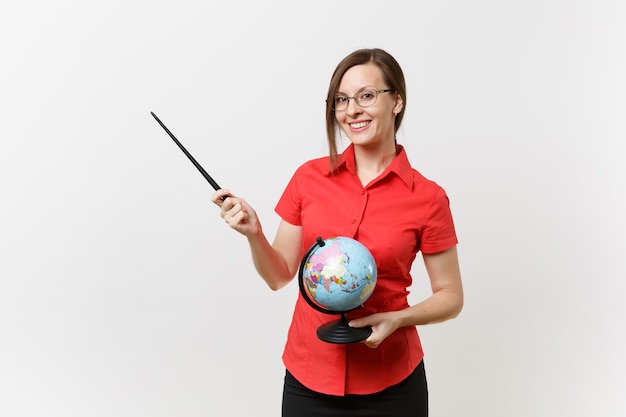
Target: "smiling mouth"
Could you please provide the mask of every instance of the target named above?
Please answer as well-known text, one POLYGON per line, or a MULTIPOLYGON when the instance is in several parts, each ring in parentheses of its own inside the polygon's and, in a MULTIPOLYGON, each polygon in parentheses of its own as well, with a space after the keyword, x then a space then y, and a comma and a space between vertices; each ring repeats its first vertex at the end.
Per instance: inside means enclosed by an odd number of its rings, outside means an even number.
POLYGON ((370 124, 370 122, 368 121, 365 121, 361 122, 349 124, 351 128, 355 129, 359 129, 364 127, 370 124))

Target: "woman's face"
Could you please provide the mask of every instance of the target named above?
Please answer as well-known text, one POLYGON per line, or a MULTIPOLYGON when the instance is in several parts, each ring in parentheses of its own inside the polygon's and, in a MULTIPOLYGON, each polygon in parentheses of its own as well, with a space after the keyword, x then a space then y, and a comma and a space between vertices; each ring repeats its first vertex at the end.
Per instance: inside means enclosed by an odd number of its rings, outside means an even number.
POLYGON ((399 95, 393 92, 378 93, 375 104, 367 107, 362 107, 358 105, 353 97, 358 96, 364 89, 375 90, 385 90, 390 87, 384 83, 382 72, 375 64, 371 63, 352 67, 346 72, 341 80, 336 95, 350 98, 346 110, 335 111, 336 120, 344 132, 355 146, 378 146, 386 144, 395 144, 394 122, 396 114, 402 110, 402 101, 399 95))

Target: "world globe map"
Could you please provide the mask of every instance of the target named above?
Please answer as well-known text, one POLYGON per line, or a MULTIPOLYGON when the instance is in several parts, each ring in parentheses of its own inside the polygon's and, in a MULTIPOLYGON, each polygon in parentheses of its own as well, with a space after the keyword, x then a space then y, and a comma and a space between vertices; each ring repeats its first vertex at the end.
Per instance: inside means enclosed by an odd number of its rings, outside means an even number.
POLYGON ((361 243, 353 239, 345 237, 335 237, 324 240, 324 245, 317 246, 304 261, 302 275, 303 284, 311 298, 318 305, 335 312, 347 312, 355 309, 362 305, 370 296, 375 288, 377 276, 377 269, 375 261, 368 249, 361 243))

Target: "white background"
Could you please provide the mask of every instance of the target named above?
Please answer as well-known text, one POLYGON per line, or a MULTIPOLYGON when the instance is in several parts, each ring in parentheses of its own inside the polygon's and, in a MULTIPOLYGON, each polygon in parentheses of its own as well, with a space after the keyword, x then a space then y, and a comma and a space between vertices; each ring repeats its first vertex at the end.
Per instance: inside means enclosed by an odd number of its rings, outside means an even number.
MULTIPOLYGON (((227 228, 208 198, 213 191, 150 115, 153 110, 221 185, 246 198, 256 208, 271 239, 279 221, 272 209, 294 169, 309 158, 325 155, 324 100, 331 73, 340 59, 360 47, 382 47, 394 55, 404 68, 408 89, 405 123, 398 137, 416 168, 448 190, 456 223, 466 298, 466 308, 455 321, 420 328, 425 347, 433 416, 621 416, 625 415, 626 362, 624 358, 626 191, 626 3, 619 1, 365 1, 119 1, 28 0, 0 5, 0 416, 119 416, 279 416, 283 371, 280 358, 297 290, 295 283, 272 293, 254 273, 244 238, 227 228)), ((418 256, 412 300, 428 296, 428 281, 418 256)))

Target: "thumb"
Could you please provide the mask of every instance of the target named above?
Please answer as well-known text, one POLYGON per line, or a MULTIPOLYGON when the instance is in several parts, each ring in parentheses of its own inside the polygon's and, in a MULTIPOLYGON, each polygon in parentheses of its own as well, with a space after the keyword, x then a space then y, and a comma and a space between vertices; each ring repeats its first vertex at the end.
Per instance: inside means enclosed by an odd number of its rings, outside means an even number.
POLYGON ((348 325, 349 327, 358 328, 366 326, 366 323, 364 323, 364 320, 360 319, 349 320, 348 325))

